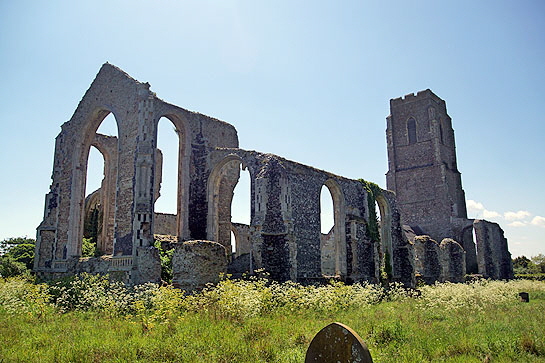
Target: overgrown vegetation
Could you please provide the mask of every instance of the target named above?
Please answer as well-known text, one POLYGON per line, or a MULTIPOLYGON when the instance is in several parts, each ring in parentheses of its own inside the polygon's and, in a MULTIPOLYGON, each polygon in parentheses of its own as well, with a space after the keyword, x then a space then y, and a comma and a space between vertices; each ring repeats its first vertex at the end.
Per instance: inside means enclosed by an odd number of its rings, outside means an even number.
MULTIPOLYGON (((161 266, 161 279, 167 283, 171 283, 173 277, 172 264, 172 260, 174 253, 174 248, 163 248, 161 241, 156 239, 154 241, 154 245, 158 250, 160 258, 161 266)), ((172 245, 174 244, 169 244, 172 245)))
POLYGON ((393 284, 386 288, 365 284, 345 285, 337 281, 325 286, 303 286, 292 282, 276 283, 263 278, 251 278, 243 280, 225 280, 191 296, 171 287, 148 284, 130 288, 102 277, 84 274, 77 277, 48 284, 34 284, 23 278, 12 278, 0 281, 0 340, 17 344, 0 344, 0 361, 53 362, 137 361, 226 362, 302 362, 311 339, 319 330, 332 321, 340 321, 354 328, 367 342, 375 362, 415 362, 438 361, 466 362, 499 361, 545 361, 545 282, 518 280, 507 282, 481 280, 466 284, 440 284, 422 287, 419 295, 393 284), (530 292, 530 303, 521 303, 518 298, 519 291, 530 292))
MULTIPOLYGON (((345 285, 337 281, 325 286, 303 286, 293 282, 279 283, 256 277, 239 280, 226 279, 196 294, 188 295, 170 286, 146 284, 131 288, 102 276, 86 274, 49 283, 34 283, 29 270, 32 265, 35 240, 26 238, 12 238, 0 242, 0 276, 19 276, 0 279, 0 340, 11 344, 0 344, 0 361, 48 362, 147 361, 214 362, 301 362, 312 337, 329 322, 340 321, 354 328, 368 344, 375 362, 415 362, 448 361, 456 362, 509 361, 545 361, 545 282, 522 279, 507 282, 480 280, 465 284, 447 283, 421 287, 418 293, 393 284, 384 287, 366 284, 345 285), (522 291, 530 292, 530 303, 521 303, 517 294, 522 291)), ((531 272, 542 267, 543 256, 514 259, 515 269, 522 267, 531 272)), ((163 270, 168 272, 169 258, 165 250, 161 254, 163 270)), ((538 278, 544 274, 517 275, 538 278)))
POLYGON ((380 241, 379 222, 378 217, 376 211, 376 201, 381 192, 381 188, 376 184, 372 182, 367 181, 363 179, 359 179, 358 181, 361 182, 368 194, 367 199, 369 215, 368 231, 370 239, 374 242, 379 243, 380 241))
MULTIPOLYGON (((369 221, 367 224, 367 232, 371 241, 378 244, 381 242, 380 229, 380 225, 376 209, 377 207, 377 199, 382 193, 380 186, 372 182, 367 181, 363 179, 359 179, 367 193, 367 201, 369 213, 369 221)), ((386 246, 382 246, 379 250, 381 254, 380 258, 381 262, 381 279, 383 283, 387 283, 391 280, 392 274, 392 270, 390 252, 386 246)))

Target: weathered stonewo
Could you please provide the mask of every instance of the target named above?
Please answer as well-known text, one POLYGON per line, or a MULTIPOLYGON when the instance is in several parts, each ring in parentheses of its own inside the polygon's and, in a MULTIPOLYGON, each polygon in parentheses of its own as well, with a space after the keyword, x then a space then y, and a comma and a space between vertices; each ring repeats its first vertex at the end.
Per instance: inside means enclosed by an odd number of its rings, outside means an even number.
POLYGON ((504 232, 498 224, 482 220, 474 220, 474 227, 477 245, 477 259, 479 267, 479 271, 485 278, 498 279, 510 279, 514 278, 511 255, 508 250, 507 240, 504 236, 504 232))
MULTIPOLYGON (((104 64, 70 120, 64 124, 56 140, 52 184, 45 200, 44 218, 37 230, 35 270, 42 277, 60 276, 91 268, 129 276, 129 283, 156 281, 160 273, 157 254, 153 247, 154 234, 174 235, 177 241, 204 240, 215 241, 224 247, 224 256, 216 262, 221 265, 224 258, 231 257, 231 231, 236 235, 238 255, 251 254, 251 269, 265 269, 277 280, 292 280, 311 283, 332 275, 347 282, 358 281, 380 282, 382 267, 391 267, 391 279, 414 287, 414 251, 401 226, 405 211, 405 198, 383 190, 375 197, 380 211, 380 241, 371 240, 369 226, 373 214, 368 202, 369 194, 360 181, 343 177, 270 154, 240 149, 236 129, 225 122, 169 104, 158 98, 147 83, 138 82, 115 66, 104 64), (96 146, 105 156, 105 176, 100 193, 102 228, 99 241, 107 258, 97 264, 80 259, 85 216, 85 187, 88 155, 90 146, 96 146), (162 173, 162 154, 157 148, 157 124, 163 116, 173 123, 179 138, 177 214, 170 215, 155 213, 154 204, 159 195, 162 173), (241 167, 250 173, 250 225, 235 225, 231 219, 231 204, 241 167), (323 238, 320 229, 320 193, 323 186, 327 187, 333 199, 334 225, 327 237, 323 238), (117 139, 96 134, 99 125, 109 113, 114 113, 119 133, 117 139)), ((463 193, 455 165, 453 134, 443 101, 427 90, 422 94, 391 102, 392 116, 389 120, 389 149, 395 157, 390 163, 389 179, 404 187, 421 177, 436 178, 423 182, 424 190, 431 185, 438 186, 425 191, 410 185, 415 195, 437 200, 437 214, 422 226, 437 225, 443 232, 446 221, 464 217, 463 193), (409 147, 417 154, 412 157, 401 141, 408 134, 397 126, 407 111, 415 112, 416 142, 409 147), (431 157, 423 151, 434 151, 433 165, 406 169, 408 164, 431 157), (423 174, 411 179, 407 173, 420 168, 423 174), (431 125, 426 134, 427 120, 431 125)), ((410 212, 420 217, 433 209, 410 212)))
POLYGON ((217 283, 220 279, 220 275, 226 273, 227 269, 227 258, 224 246, 216 242, 201 240, 196 240, 177 244, 172 259, 173 285, 187 291, 202 289, 208 283, 217 283))
POLYGON ((242 255, 250 253, 251 248, 251 244, 250 240, 251 238, 250 225, 239 223, 231 223, 232 230, 235 240, 235 256, 233 257, 238 257, 242 255))
POLYGON ((305 363, 315 362, 320 363, 329 363, 333 362, 344 363, 372 363, 373 361, 370 353, 365 343, 357 333, 349 327, 343 324, 335 322, 325 327, 318 332, 311 342, 309 347, 306 352, 305 363))
POLYGON ((387 127, 386 132, 388 155, 387 187, 396 193, 397 202, 402 218, 402 224, 409 226, 420 235, 429 235, 435 242, 448 238, 453 239, 461 245, 465 253, 465 260, 463 265, 457 253, 449 253, 460 263, 454 267, 455 262, 443 260, 442 264, 447 271, 458 271, 453 274, 449 272, 442 279, 458 281, 461 271, 465 269, 470 273, 480 273, 489 276, 512 276, 512 270, 504 257, 508 242, 504 241, 503 234, 495 233, 493 243, 497 251, 485 253, 489 262, 477 262, 477 254, 473 237, 473 221, 467 218, 465 198, 457 165, 454 132, 451 119, 447 113, 445 101, 428 89, 414 94, 409 94, 404 97, 390 100, 390 114, 387 118, 387 127), (492 272, 501 265, 504 273, 492 272))
MULTIPOLYGON (((210 163, 215 166, 209 176, 208 209, 208 240, 215 240, 221 236, 214 226, 221 226, 221 217, 224 209, 230 202, 230 193, 219 194, 224 179, 231 174, 222 170, 229 167, 236 160, 249 171, 251 184, 251 222, 249 228, 252 255, 255 262, 255 269, 264 268, 278 280, 288 279, 304 282, 324 281, 324 276, 334 275, 346 281, 361 281, 378 282, 380 274, 378 260, 378 245, 369 239, 367 227, 370 216, 367 199, 368 195, 361 182, 345 178, 269 154, 230 148, 218 149, 210 153, 210 163), (332 194, 334 213, 334 225, 329 236, 328 247, 324 248, 320 225, 320 193, 324 184, 332 194)), ((394 279, 410 286, 414 285, 414 276, 412 271, 411 252, 412 247, 401 231, 394 194, 383 190, 382 197, 378 202, 381 207, 381 229, 383 236, 381 242, 390 253, 394 279)))
POLYGON ((409 94, 404 97, 390 100, 390 114, 387 118, 387 141, 389 165, 387 176, 387 188, 396 192, 398 206, 401 212, 404 224, 420 226, 431 238, 437 241, 454 236, 450 221, 450 217, 467 218, 464 192, 461 185, 461 175, 457 168, 454 134, 450 117, 447 115, 445 102, 429 90, 420 91, 417 95, 409 94))
MULTIPOLYGON (((89 149, 93 144, 105 155, 106 172, 112 168, 112 173, 104 178, 109 183, 103 192, 102 207, 113 206, 108 213, 103 213, 105 221, 100 243, 106 246, 104 253, 110 253, 117 258, 111 260, 110 271, 124 271, 132 265, 137 266, 138 249, 153 245, 154 202, 157 196, 160 182, 160 152, 157 148, 157 125, 161 117, 166 117, 172 121, 180 137, 179 152, 179 185, 178 232, 181 239, 190 239, 190 222, 198 224, 204 235, 206 227, 206 213, 189 215, 189 195, 195 190, 202 190, 207 176, 203 173, 191 173, 190 170, 199 170, 204 155, 192 155, 193 148, 238 147, 238 140, 235 128, 221 121, 171 105, 156 97, 147 83, 140 83, 115 66, 106 63, 102 67, 69 121, 62 125, 62 130, 56 139, 51 188, 45 199, 44 219, 37 230, 37 244, 34 270, 41 276, 50 277, 76 273, 80 261, 84 219, 85 186, 89 149), (117 151, 117 163, 109 154, 110 148, 102 147, 96 131, 104 118, 110 113, 114 114, 118 130, 117 146, 112 149, 117 151)), ((201 191, 197 196, 199 205, 206 205, 205 193, 201 191)), ((134 272, 130 278, 140 275, 134 272)))
POLYGON ((141 284, 147 282, 154 282, 159 283, 161 280, 161 263, 158 251, 155 247, 151 246, 137 248, 136 256, 131 274, 132 283, 137 284, 141 284))
POLYGON ((426 235, 421 236, 417 236, 414 238, 415 268, 416 272, 420 274, 424 282, 428 284, 432 284, 440 280, 442 273, 442 269, 440 259, 441 252, 438 243, 426 235))
POLYGON ((52 184, 45 203, 44 219, 38 228, 35 271, 43 277, 75 273, 80 269, 77 264, 88 263, 80 259, 84 220, 84 193, 89 147, 96 146, 105 156, 105 179, 95 206, 99 204, 103 207, 102 231, 99 239, 104 253, 110 257, 109 273, 130 271, 129 282, 155 281, 160 272, 153 248, 154 234, 176 236, 178 241, 205 239, 218 242, 225 247, 225 254, 230 257, 231 232, 235 233, 238 254, 251 253, 252 269, 266 269, 276 280, 317 281, 333 275, 343 280, 378 282, 385 256, 389 256, 393 279, 409 285, 414 284, 411 245, 401 232, 399 213, 392 193, 384 191, 378 203, 381 211, 381 241, 370 241, 367 227, 372 214, 368 209, 368 195, 361 182, 336 175, 272 155, 239 149, 237 133, 233 126, 219 120, 171 105, 158 98, 147 83, 138 82, 115 66, 104 64, 70 120, 64 124, 56 141, 52 184), (155 214, 154 203, 159 196, 162 174, 162 154, 157 148, 157 124, 163 116, 173 123, 179 138, 177 215, 155 214), (231 222, 231 205, 241 166, 249 171, 251 182, 251 221, 249 226, 236 225, 231 222), (320 190, 325 185, 331 193, 334 203, 334 225, 326 243, 322 243, 320 228, 320 190), (118 138, 95 134, 99 125, 109 113, 114 113, 119 133, 118 138))
POLYGON ((464 282, 464 278, 466 273, 465 262, 465 252, 461 245, 452 239, 446 238, 440 243, 442 274, 440 281, 460 282, 464 282))
POLYGON ((165 235, 172 235, 177 236, 177 215, 165 213, 154 213, 154 234, 165 235))

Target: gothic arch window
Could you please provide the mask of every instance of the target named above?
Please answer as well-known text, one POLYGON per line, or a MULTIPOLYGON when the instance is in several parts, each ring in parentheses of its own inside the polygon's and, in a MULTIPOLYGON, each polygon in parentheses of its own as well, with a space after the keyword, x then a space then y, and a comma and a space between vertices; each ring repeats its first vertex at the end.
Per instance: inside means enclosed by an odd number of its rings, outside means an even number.
POLYGON ((417 142, 416 122, 414 118, 411 117, 408 121, 407 123, 408 141, 409 144, 413 144, 417 142))

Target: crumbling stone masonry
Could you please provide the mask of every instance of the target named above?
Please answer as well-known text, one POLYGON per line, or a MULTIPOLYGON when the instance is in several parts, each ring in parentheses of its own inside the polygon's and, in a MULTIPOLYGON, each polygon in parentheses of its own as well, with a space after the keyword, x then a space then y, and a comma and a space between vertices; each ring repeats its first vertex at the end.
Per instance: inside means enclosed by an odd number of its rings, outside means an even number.
MULTIPOLYGON (((430 257, 436 253, 429 240, 440 241, 448 237, 458 242, 448 240, 444 248, 449 251, 449 256, 440 262, 443 271, 449 271, 440 276, 435 272, 425 273, 427 279, 458 281, 466 273, 479 273, 487 277, 504 279, 512 278, 513 274, 507 242, 499 225, 484 221, 474 221, 467 218, 465 195, 461 183, 461 175, 457 168, 454 133, 451 120, 447 113, 445 102, 428 89, 417 93, 390 100, 390 114, 387 118, 387 137, 388 159, 387 188, 395 192, 403 223, 410 239, 417 235, 428 235, 425 245, 429 247, 415 246, 418 267, 423 251, 430 257), (477 236, 477 246, 473 240, 473 229, 477 236), (465 262, 456 262, 465 254, 465 262), (462 247, 465 253, 459 252, 458 244, 462 247)), ((425 265, 423 270, 432 268, 425 265)))
POLYGON ((187 241, 189 242, 178 243, 175 248, 172 261, 173 269, 173 285, 184 290, 189 291, 204 288, 207 283, 215 283, 219 282, 221 274, 227 273, 227 255, 224 247, 218 243, 210 241, 187 241))
POLYGON ((485 277, 495 279, 512 279, 514 276, 511 256, 508 252, 506 239, 503 231, 498 224, 482 220, 474 220, 474 227, 478 252, 477 257, 479 270, 485 277))
MULTIPOLYGON (((239 149, 237 133, 233 126, 222 121, 169 104, 156 97, 148 84, 138 82, 119 69, 106 63, 102 67, 69 121, 65 123, 56 139, 52 183, 45 202, 44 219, 37 229, 35 272, 46 278, 76 273, 83 270, 115 274, 131 284, 160 280, 159 256, 153 245, 154 233, 176 234, 178 243, 193 240, 209 240, 220 244, 227 259, 248 256, 237 260, 249 262, 248 270, 265 269, 274 279, 313 282, 332 276, 348 281, 379 282, 387 266, 389 279, 414 286, 413 247, 402 231, 400 213, 393 193, 382 190, 376 196, 381 216, 380 239, 374 237, 370 230, 371 219, 374 215, 374 203, 369 203, 370 194, 360 181, 345 178, 272 155, 239 149), (85 186, 89 147, 107 139, 95 133, 101 122, 110 113, 114 114, 118 128, 118 138, 108 139, 111 144, 106 148, 97 147, 105 156, 105 179, 93 206, 102 205, 101 245, 104 257, 85 259, 80 258, 85 216, 85 186), (157 144, 157 125, 161 117, 167 117, 174 125, 179 137, 179 152, 177 212, 175 216, 154 214, 154 203, 159 195, 162 163, 157 144), (251 183, 251 221, 249 227, 231 223, 231 204, 241 167, 249 171, 251 183), (325 243, 320 232, 320 190, 325 184, 334 199, 334 226, 325 243), (237 255, 230 256, 232 231, 237 238, 237 255)), ((182 269, 174 269, 175 276, 180 276, 182 269)))
POLYGON ((507 244, 499 225, 467 219, 464 194, 456 164, 454 134, 444 101, 428 90, 392 100, 387 132, 389 163, 387 184, 397 195, 364 182, 345 178, 273 155, 239 149, 236 128, 225 122, 166 103, 151 92, 149 84, 138 82, 116 67, 106 63, 102 67, 70 120, 63 125, 56 139, 51 188, 45 199, 44 219, 38 227, 34 270, 42 277, 49 278, 82 272, 109 273, 130 284, 160 280, 160 259, 153 244, 155 236, 167 242, 178 243, 173 273, 177 284, 191 288, 216 279, 203 273, 191 277, 191 261, 198 266, 208 259, 214 276, 221 271, 250 271, 265 269, 274 279, 313 283, 334 277, 347 281, 398 281, 414 287, 416 269, 429 284, 435 281, 461 281, 467 269, 494 278, 511 278, 512 272, 507 244), (163 116, 174 124, 179 141, 177 213, 173 215, 155 213, 154 204, 159 196, 162 174, 162 153, 157 148, 157 124, 163 116), (249 226, 231 222, 231 204, 241 168, 249 171, 251 184, 251 220, 249 226), (94 145, 105 157, 104 178, 100 189, 85 198, 85 189, 89 148, 94 145), (326 236, 320 230, 320 192, 324 185, 331 192, 334 209, 334 226, 326 236), (82 237, 94 234, 101 257, 81 259, 82 237), (110 112, 115 116, 119 137, 100 136, 95 131, 110 112), (231 232, 236 238, 236 253, 231 255, 231 232), (375 201, 380 213, 380 225, 376 226, 375 201), (473 240, 473 228, 477 236, 477 247, 473 240))
POLYGON ((440 244, 426 235, 416 236, 412 233, 413 238, 411 240, 414 245, 415 269, 416 278, 428 284, 432 284, 436 282, 443 282, 447 281, 454 282, 463 282, 465 277, 465 252, 461 246, 455 241, 451 239, 444 239, 440 244))

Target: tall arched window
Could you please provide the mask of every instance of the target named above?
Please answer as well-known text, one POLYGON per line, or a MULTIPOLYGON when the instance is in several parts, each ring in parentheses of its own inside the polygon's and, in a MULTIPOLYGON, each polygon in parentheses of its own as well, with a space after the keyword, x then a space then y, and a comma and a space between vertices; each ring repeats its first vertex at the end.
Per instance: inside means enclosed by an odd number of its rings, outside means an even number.
POLYGON ((413 144, 417 142, 416 123, 415 119, 414 118, 410 118, 407 123, 408 138, 409 144, 413 144))
POLYGON ((331 276, 335 275, 342 276, 346 276, 347 271, 346 238, 344 227, 345 227, 344 197, 340 188, 336 181, 329 178, 322 187, 320 197, 320 215, 321 229, 320 240, 321 262, 321 271, 324 276, 331 276))
POLYGON ((87 161, 85 188, 85 194, 83 226, 83 237, 86 241, 82 245, 82 257, 91 257, 97 255, 108 255, 113 253, 113 244, 115 220, 115 208, 118 150, 117 123, 113 114, 109 113, 101 122, 91 143, 87 161))

